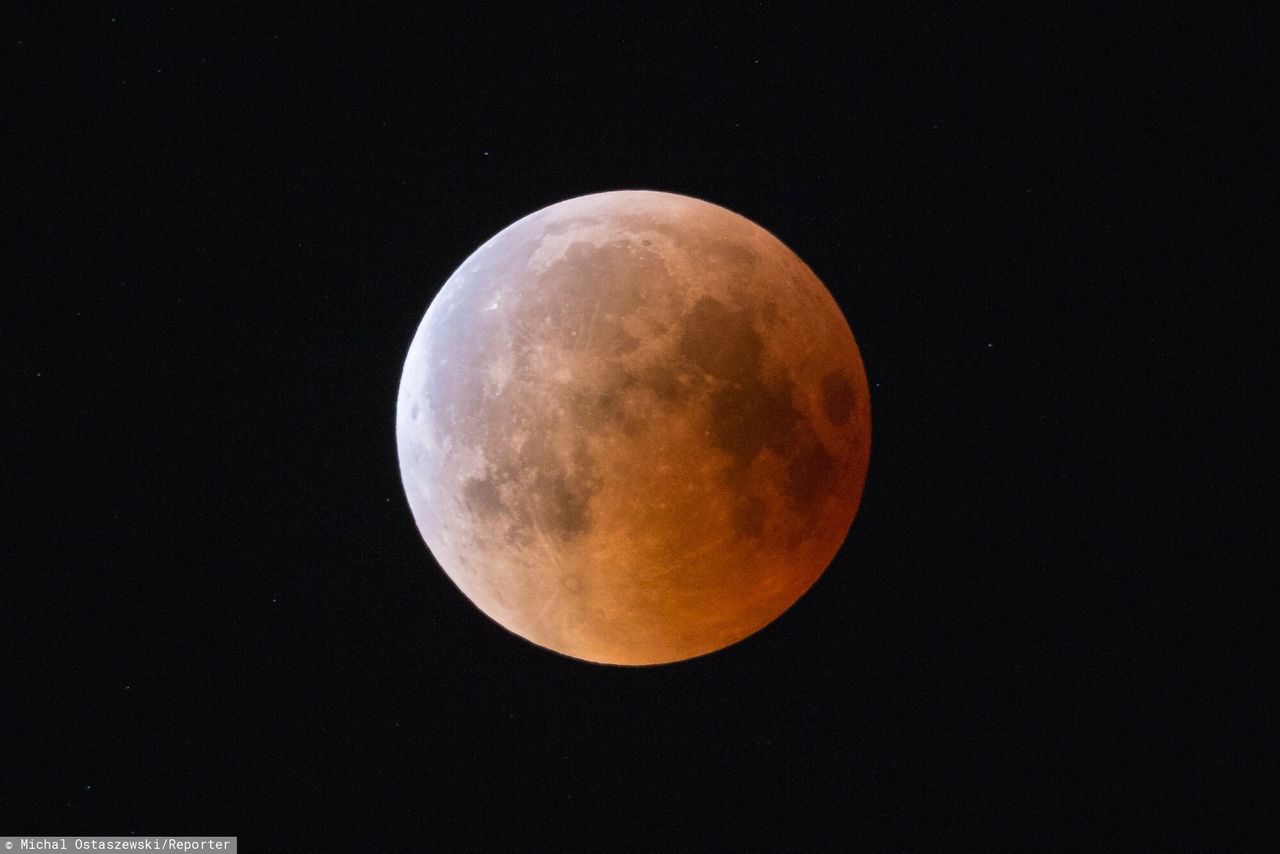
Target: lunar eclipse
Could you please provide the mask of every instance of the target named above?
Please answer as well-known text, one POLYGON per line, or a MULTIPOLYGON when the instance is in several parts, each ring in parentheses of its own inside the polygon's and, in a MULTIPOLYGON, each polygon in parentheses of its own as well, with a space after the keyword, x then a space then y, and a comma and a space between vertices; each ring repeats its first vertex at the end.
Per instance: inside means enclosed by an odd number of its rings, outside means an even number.
POLYGON ((417 526, 436 560, 461 591, 492 620, 537 645, 593 662, 638 665, 672 662, 716 651, 758 631, 790 607, 821 576, 844 541, 860 501, 870 450, 870 407, 866 378, 857 345, 840 308, 811 269, 769 232, 742 216, 704 201, 663 192, 619 191, 573 198, 538 211, 505 228, 466 259, 432 301, 409 348, 397 397, 396 432, 402 482, 417 526))

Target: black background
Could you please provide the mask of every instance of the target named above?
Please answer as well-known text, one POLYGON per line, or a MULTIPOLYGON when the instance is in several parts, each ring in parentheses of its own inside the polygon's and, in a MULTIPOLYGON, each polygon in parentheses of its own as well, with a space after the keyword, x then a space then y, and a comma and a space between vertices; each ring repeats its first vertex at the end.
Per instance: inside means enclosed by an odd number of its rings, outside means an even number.
POLYGON ((529 14, 475 6, 449 16, 424 4, 260 4, 268 9, 89 3, 6 12, 4 132, 12 166, 4 213, 20 247, 2 299, 9 497, 6 502, 0 833, 238 834, 246 850, 620 849, 689 850, 990 846, 1087 847, 1160 841, 1167 851, 1265 842, 1275 788, 1237 785, 1263 769, 1250 688, 1273 678, 1260 636, 1240 636, 1254 554, 1241 531, 1271 518, 1274 488, 1243 428, 1266 421, 1259 339, 1239 325, 1264 247, 1258 203, 1274 204, 1274 148, 1249 121, 1275 104, 1256 96, 1268 28, 1238 11, 1200 19, 1104 7, 1004 15, 877 6, 827 12, 769 3, 624 11, 583 4, 529 14), (872 389, 873 454, 861 509, 838 559, 804 599, 757 636, 706 658, 656 669, 607 668, 564 659, 505 633, 456 592, 420 540, 399 484, 393 412, 403 356, 432 295, 470 252, 514 219, 570 196, 627 187, 703 197, 760 222, 804 258, 837 297, 860 344, 872 389))

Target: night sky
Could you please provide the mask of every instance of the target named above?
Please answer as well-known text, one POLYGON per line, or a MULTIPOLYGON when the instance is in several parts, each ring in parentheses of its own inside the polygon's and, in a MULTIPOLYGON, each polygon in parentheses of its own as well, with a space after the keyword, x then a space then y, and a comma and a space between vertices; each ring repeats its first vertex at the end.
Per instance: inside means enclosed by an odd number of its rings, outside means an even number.
POLYGON ((1245 616, 1256 554, 1240 532, 1274 515, 1274 482, 1253 459, 1274 441, 1244 439, 1244 427, 1267 423, 1259 341, 1241 324, 1266 238, 1252 206, 1275 203, 1274 148, 1250 124, 1268 29, 1238 11, 1200 20, 1112 9, 1011 14, 907 10, 894 3, 825 13, 769 3, 625 12, 581 3, 522 18, 514 9, 330 2, 219 9, 161 4, 20 4, 4 13, 4 225, 16 244, 0 294, 7 445, 0 634, 0 834, 237 834, 246 850, 813 850, 1153 846, 1161 851, 1264 847, 1275 788, 1231 789, 1261 769, 1260 711, 1244 694, 1275 676, 1245 616), (861 508, 842 550, 814 588, 771 626, 727 650, 666 668, 611 668, 569 660, 512 636, 472 607, 436 565, 416 529, 400 485, 393 421, 399 376, 412 335, 435 292, 477 246, 520 216, 569 197, 613 189, 656 189, 704 198, 757 221, 803 257, 834 294, 859 342, 872 394, 872 458, 861 508))

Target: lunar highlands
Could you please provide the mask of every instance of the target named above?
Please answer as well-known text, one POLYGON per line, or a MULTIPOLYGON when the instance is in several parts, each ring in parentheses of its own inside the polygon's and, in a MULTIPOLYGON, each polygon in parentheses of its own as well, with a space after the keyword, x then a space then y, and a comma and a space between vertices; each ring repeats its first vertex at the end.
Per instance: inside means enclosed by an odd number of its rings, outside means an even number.
POLYGON ((433 300, 409 348, 397 400, 396 432, 403 485, 419 530, 439 564, 467 597, 497 623, 536 644, 582 660, 635 665, 671 662, 711 652, 751 635, 790 607, 827 568, 847 533, 860 501, 870 449, 870 401, 861 357, 841 310, 815 274, 781 242, 751 221, 706 201, 660 192, 618 191, 570 199, 527 216, 498 233, 465 261, 433 300))

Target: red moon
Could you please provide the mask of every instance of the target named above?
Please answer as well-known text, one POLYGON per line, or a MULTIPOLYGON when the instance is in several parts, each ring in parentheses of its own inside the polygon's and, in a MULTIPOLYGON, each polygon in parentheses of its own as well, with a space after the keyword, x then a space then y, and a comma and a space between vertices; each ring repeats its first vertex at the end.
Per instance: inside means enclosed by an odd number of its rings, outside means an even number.
POLYGON ((870 452, 870 407, 866 378, 857 345, 839 306, 808 266, 766 230, 731 211, 697 199, 660 192, 618 191, 570 199, 533 213, 503 230, 466 259, 431 303, 408 351, 398 395, 396 429, 402 480, 418 529, 443 570, 481 611, 518 636, 568 656, 603 663, 644 665, 688 659, 729 646, 773 621, 813 585, 844 542, 860 500, 870 452))

